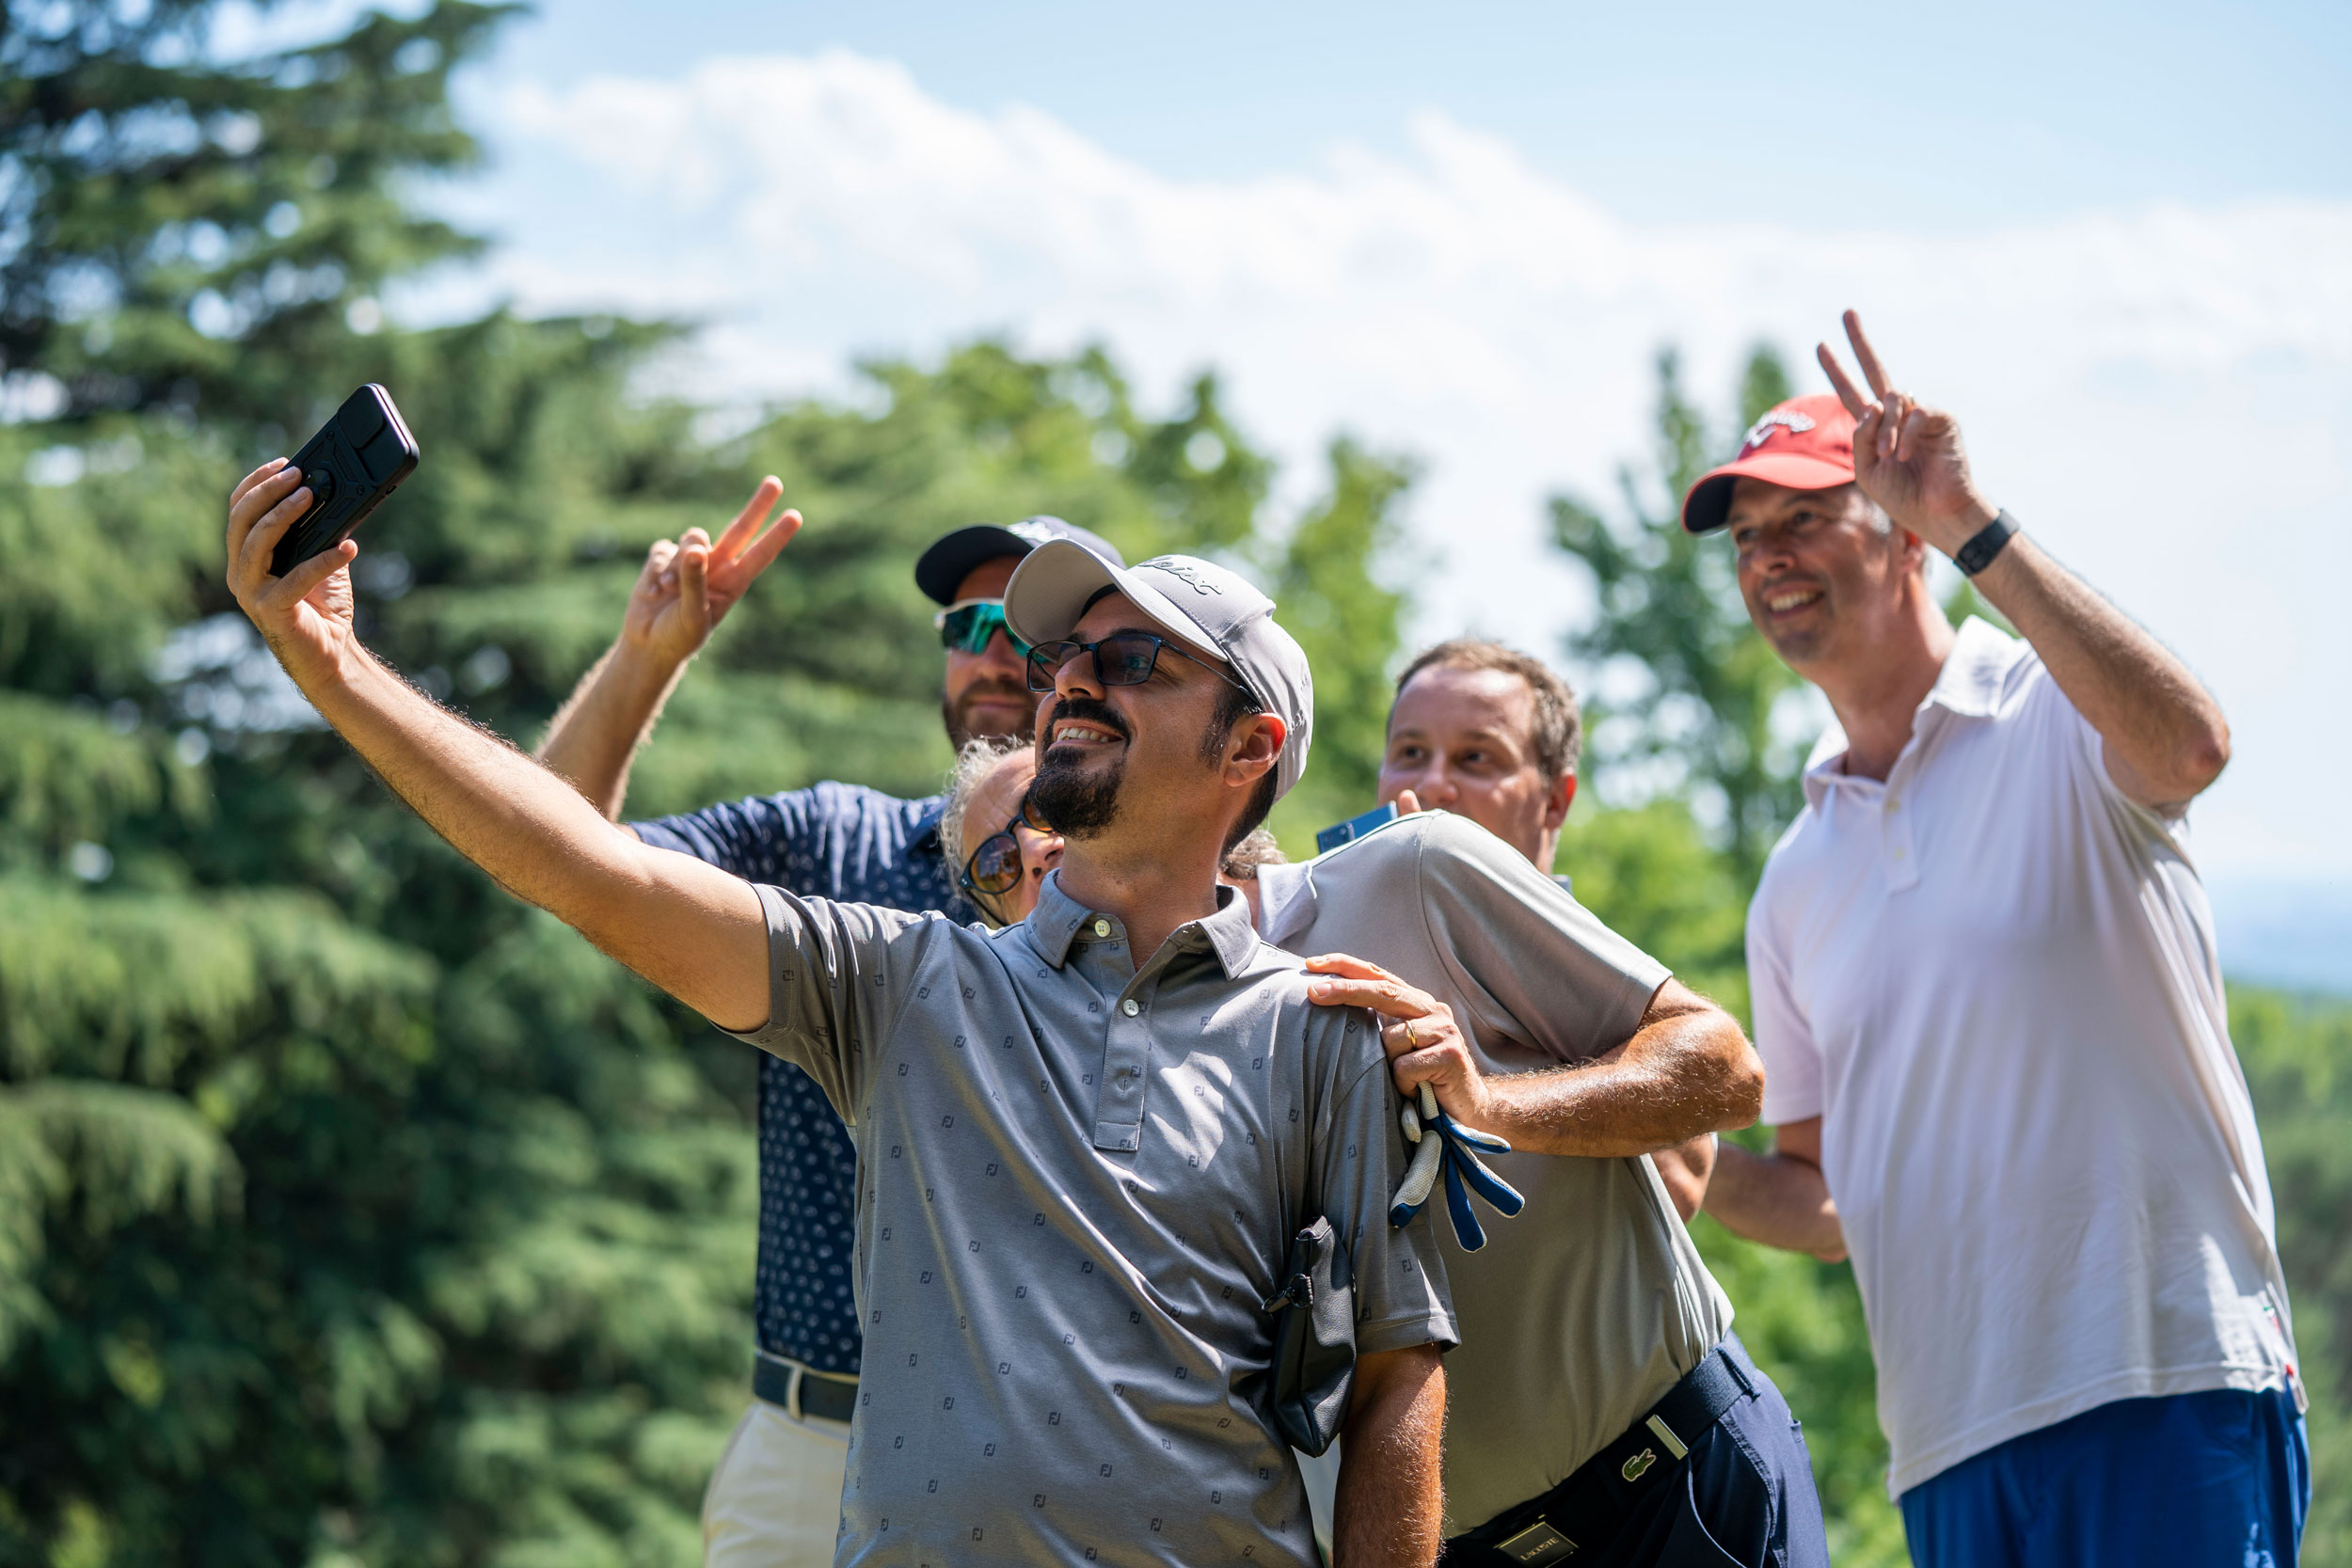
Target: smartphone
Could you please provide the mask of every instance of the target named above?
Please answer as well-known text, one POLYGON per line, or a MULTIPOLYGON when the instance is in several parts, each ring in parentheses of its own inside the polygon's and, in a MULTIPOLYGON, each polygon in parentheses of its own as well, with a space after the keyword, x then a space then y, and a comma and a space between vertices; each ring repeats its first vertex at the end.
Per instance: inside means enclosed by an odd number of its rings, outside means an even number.
POLYGON ((1395 819, 1399 814, 1394 803, 1388 803, 1318 832, 1315 840, 1318 854, 1329 852, 1395 819))
POLYGON ((332 548, 347 538, 418 466, 421 451, 384 387, 370 383, 358 389, 291 460, 313 496, 310 509, 282 534, 273 553, 271 575, 281 577, 305 561, 332 548))

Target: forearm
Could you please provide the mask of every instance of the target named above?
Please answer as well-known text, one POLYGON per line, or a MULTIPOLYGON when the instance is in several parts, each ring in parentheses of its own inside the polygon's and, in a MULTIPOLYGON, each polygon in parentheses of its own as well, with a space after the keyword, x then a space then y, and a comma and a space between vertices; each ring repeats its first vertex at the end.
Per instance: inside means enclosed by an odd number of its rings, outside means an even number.
POLYGON ((769 1015, 764 917, 750 886, 687 857, 652 850, 602 818, 570 785, 502 740, 436 705, 362 650, 356 650, 330 679, 311 679, 303 689, 323 715, 388 784, 454 847, 517 896, 552 912, 619 959, 724 1027, 754 1028, 769 1015))
POLYGON ((636 752, 644 742, 690 661, 664 666, 625 640, 617 640, 580 680, 557 712, 535 755, 565 779, 609 820, 617 820, 625 801, 628 771, 636 752))
POLYGON ((1710 1133, 1653 1153, 1650 1157, 1680 1218, 1688 1225, 1703 1206, 1717 1155, 1716 1136, 1710 1133))
POLYGON ((1365 1356, 1359 1360, 1349 1413, 1342 1435, 1342 1462, 1334 1506, 1334 1568, 1425 1568, 1435 1560, 1441 1537, 1440 1449, 1445 1397, 1444 1375, 1438 1348, 1428 1345, 1365 1356))
POLYGON ((1769 1245, 1807 1253, 1828 1261, 1841 1261, 1847 1254, 1837 1212, 1818 1164, 1783 1153, 1763 1156, 1728 1142, 1721 1145, 1705 1195, 1705 1210, 1734 1233, 1769 1245))
POLYGON ((1674 1148, 1711 1132, 1751 1125, 1761 1109, 1762 1069, 1752 1048, 1734 1019, 1668 980, 1635 1035, 1601 1056, 1576 1066, 1486 1078, 1486 1106, 1478 1124, 1523 1149, 1558 1155, 1604 1158, 1638 1156, 1674 1148))
POLYGON ((2230 736, 2220 706, 2182 662, 2150 634, 2026 536, 2019 535, 1972 582, 2031 644, 2058 687, 2105 742, 2111 773, 2126 792, 2150 806, 2185 804, 2210 784, 2229 760, 2230 736))

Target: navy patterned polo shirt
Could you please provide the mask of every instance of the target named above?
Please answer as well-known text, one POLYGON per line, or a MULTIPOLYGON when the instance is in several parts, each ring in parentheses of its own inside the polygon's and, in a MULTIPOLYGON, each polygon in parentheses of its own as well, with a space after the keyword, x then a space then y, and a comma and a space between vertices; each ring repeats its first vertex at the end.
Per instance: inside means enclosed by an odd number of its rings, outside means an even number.
MULTIPOLYGON (((760 1348, 823 1371, 854 1374, 860 1370, 862 1342, 852 1291, 851 1260, 855 1239, 856 1155, 849 1133, 822 1093, 801 1069, 762 1051, 758 1059, 759 1233, 755 1304, 755 1331, 760 1348)), ((644 842, 694 856, 733 875, 807 896, 874 904, 912 912, 944 911, 969 919, 936 834, 945 798, 904 800, 861 786, 827 782, 804 789, 714 805, 691 814, 629 824, 644 842)))

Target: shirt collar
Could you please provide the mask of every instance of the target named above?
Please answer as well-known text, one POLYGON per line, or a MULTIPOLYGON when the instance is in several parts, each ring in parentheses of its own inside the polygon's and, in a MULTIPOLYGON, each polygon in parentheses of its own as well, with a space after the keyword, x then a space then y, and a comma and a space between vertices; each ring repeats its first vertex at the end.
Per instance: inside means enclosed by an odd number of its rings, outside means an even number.
POLYGON ((1311 924, 1318 900, 1310 863, 1263 864, 1258 867, 1262 931, 1265 940, 1280 945, 1311 924))
POLYGON ((2023 641, 2004 634, 1980 618, 1971 615, 1958 628, 1955 642, 1926 702, 1966 718, 1992 718, 2010 670, 2028 651, 2023 641))
MULTIPOLYGON (((1960 718, 1989 719, 1995 715, 2000 694, 2014 665, 2030 651, 2023 641, 2006 634, 1973 614, 1957 628, 1955 641, 1915 719, 1915 734, 1931 707, 1939 707, 1960 718)), ((1834 722, 1815 745, 1802 781, 1808 802, 1818 808, 1830 790, 1845 778, 1842 762, 1849 747, 1842 731, 1834 722)))
POLYGON ((908 844, 911 850, 944 854, 944 844, 939 834, 946 805, 946 797, 941 796, 913 803, 918 808, 910 829, 908 844))
MULTIPOLYGON (((1210 915, 1178 927, 1169 940, 1177 942, 1197 931, 1216 956, 1228 977, 1237 976, 1253 958, 1260 940, 1250 922, 1248 901, 1234 887, 1217 886, 1218 907, 1210 915)), ((1030 941, 1041 958, 1057 969, 1065 966, 1071 947, 1086 923, 1097 917, 1097 912, 1063 893, 1057 868, 1044 877, 1036 906, 1025 923, 1030 941)))

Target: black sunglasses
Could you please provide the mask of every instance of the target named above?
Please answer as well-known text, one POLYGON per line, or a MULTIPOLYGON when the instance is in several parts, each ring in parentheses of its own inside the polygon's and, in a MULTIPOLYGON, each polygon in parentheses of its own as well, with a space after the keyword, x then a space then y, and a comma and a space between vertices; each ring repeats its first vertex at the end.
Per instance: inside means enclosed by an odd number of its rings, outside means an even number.
POLYGON ((1188 659, 1247 692, 1248 688, 1224 671, 1166 639, 1142 631, 1120 631, 1093 642, 1060 640, 1041 643, 1028 650, 1026 661, 1026 684, 1031 691, 1041 694, 1055 690, 1058 671, 1080 654, 1092 654, 1097 679, 1105 687, 1140 685, 1148 680, 1155 669, 1157 657, 1163 649, 1188 659))
POLYGON ((966 861, 959 883, 966 893, 978 893, 996 897, 1019 885, 1025 871, 1016 829, 1025 827, 1037 833, 1046 832, 1025 818, 1025 805, 1002 830, 982 841, 966 861))

